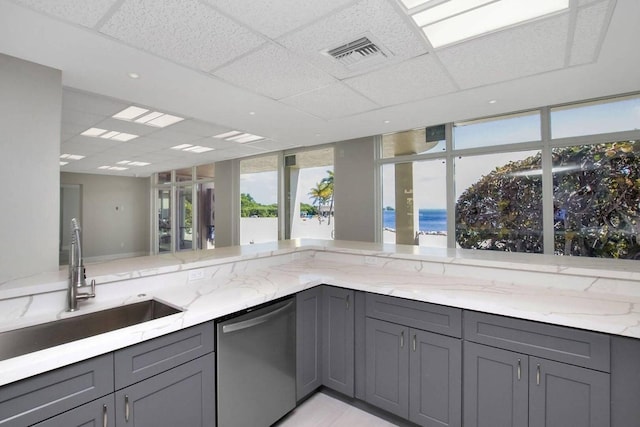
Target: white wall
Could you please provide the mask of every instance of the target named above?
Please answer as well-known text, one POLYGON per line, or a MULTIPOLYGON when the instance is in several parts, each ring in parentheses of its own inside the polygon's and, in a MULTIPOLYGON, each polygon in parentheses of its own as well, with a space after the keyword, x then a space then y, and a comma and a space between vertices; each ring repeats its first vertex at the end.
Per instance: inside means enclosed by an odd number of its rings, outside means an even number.
POLYGON ((2 201, 0 213, 0 283, 17 278, 58 269, 59 211, 59 158, 62 92, 61 71, 0 54, 0 157, 2 164, 0 168, 0 181, 2 185, 2 201))
POLYGON ((81 188, 81 218, 83 253, 84 261, 92 261, 144 255, 148 255, 150 251, 150 178, 137 178, 88 174, 60 173, 61 184, 79 184, 81 188))
POLYGON ((334 181, 335 217, 335 240, 350 240, 372 242, 376 242, 376 211, 375 150, 374 137, 366 137, 337 143, 335 149, 334 181))

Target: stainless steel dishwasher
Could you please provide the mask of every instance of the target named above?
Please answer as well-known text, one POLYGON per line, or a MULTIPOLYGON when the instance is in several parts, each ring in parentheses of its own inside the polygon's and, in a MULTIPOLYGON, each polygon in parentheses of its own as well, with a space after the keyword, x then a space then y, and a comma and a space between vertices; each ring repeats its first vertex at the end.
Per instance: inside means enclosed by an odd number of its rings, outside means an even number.
POLYGON ((265 427, 270 426, 294 408, 296 403, 295 382, 296 365, 295 346, 295 298, 289 298, 281 301, 224 319, 217 324, 217 401, 218 427, 265 427))

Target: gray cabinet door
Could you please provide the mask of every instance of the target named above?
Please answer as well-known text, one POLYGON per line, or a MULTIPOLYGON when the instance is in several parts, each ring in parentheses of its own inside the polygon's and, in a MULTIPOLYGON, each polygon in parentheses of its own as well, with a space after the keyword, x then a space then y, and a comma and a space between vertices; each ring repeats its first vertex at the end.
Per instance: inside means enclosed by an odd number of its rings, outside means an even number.
POLYGON ((528 427, 528 356, 505 350, 485 346, 469 342, 464 342, 464 403, 463 414, 465 427, 528 427))
POLYGON ((323 311, 322 368, 323 385, 350 397, 354 397, 354 350, 355 346, 354 335, 354 291, 330 286, 323 286, 323 311))
POLYGON ((318 286, 296 294, 296 351, 297 355, 296 368, 296 397, 299 401, 322 385, 322 365, 321 361, 322 353, 322 286, 318 286))
POLYGON ((530 388, 530 427, 610 427, 610 374, 552 361, 531 357, 529 378, 530 388))
POLYGON ((366 402, 404 418, 408 418, 409 412, 409 328, 399 325, 375 319, 366 318, 366 402))
POLYGON ((125 427, 148 427, 169 426, 192 427, 213 427, 215 422, 214 365, 214 352, 206 355, 126 388, 116 392, 116 426, 125 427))
POLYGON ((409 380, 410 388, 409 419, 422 426, 429 427, 461 427, 462 373, 462 347, 461 340, 415 329, 410 329, 410 363, 409 380))
POLYGON ((86 404, 37 424, 32 427, 107 427, 115 425, 114 398, 113 393, 102 398, 86 404))

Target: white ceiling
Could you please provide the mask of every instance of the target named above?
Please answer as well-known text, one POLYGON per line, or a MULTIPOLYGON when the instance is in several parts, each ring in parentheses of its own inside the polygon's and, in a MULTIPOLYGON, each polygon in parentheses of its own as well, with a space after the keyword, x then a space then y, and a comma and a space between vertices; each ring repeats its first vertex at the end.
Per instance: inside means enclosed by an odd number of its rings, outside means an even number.
POLYGON ((0 52, 62 70, 63 98, 61 152, 87 156, 60 168, 64 171, 146 176, 158 171, 401 130, 640 90, 640 50, 636 45, 640 37, 640 0, 571 0, 568 11, 434 50, 398 0, 275 0, 269 1, 225 0, 0 0, 0 52), (350 69, 322 52, 366 35, 387 53, 385 60, 350 69), (184 117, 184 121, 163 129, 112 119, 112 115, 132 104, 184 117), (79 135, 91 126, 141 135, 126 143, 79 135), (214 139, 213 135, 236 129, 265 137, 263 141, 241 144, 214 139), (98 170, 98 166, 113 165, 122 160, 148 162, 152 164, 119 172, 98 170), (215 149, 202 155, 169 149, 183 142, 215 149), (139 73, 140 79, 130 79, 129 72, 139 73))

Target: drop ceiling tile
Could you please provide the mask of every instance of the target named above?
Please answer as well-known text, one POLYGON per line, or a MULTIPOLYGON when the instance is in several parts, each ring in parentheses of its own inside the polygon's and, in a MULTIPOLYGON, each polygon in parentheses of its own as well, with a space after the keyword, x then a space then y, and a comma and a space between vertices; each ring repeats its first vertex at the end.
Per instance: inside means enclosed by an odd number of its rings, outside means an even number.
POLYGON ((203 137, 208 137, 225 132, 227 128, 219 125, 198 120, 188 119, 177 123, 171 126, 171 130, 195 135, 203 137))
POLYGON ((573 41, 570 56, 569 65, 578 65, 592 62, 596 60, 599 43, 604 34, 606 26, 605 24, 610 2, 606 1, 578 9, 573 41))
POLYGON ((29 7, 35 10, 43 12, 74 23, 89 27, 94 27, 117 0, 93 0, 89 1, 83 0, 14 0, 18 3, 29 7))
POLYGON ((170 146, 193 142, 202 138, 200 136, 189 133, 175 131, 169 128, 164 128, 150 134, 148 135, 155 140, 167 142, 171 144, 170 146))
POLYGON ((569 20, 568 12, 550 18, 498 32, 437 51, 437 55, 456 83, 463 89, 481 86, 519 78, 562 68, 565 62, 569 20))
POLYGON ((125 0, 123 4, 101 28, 101 32, 134 46, 179 63, 204 71, 209 71, 261 45, 264 39, 208 6, 193 0, 125 0))
POLYGON ((282 102, 314 115, 328 120, 356 114, 378 108, 377 105, 368 99, 360 95, 341 83, 335 84, 288 98, 282 100, 282 102))
POLYGON ((109 117, 129 106, 127 103, 117 101, 107 97, 98 95, 81 92, 68 88, 63 88, 62 97, 62 106, 63 110, 73 110, 109 117))
POLYGON ((261 141, 254 143, 248 144, 248 145, 268 151, 284 150, 287 149, 292 148, 297 145, 293 143, 282 142, 270 140, 264 140, 266 141, 261 141))
POLYGON ((121 120, 108 117, 97 124, 96 127, 104 129, 133 134, 141 136, 158 132, 162 129, 155 127, 153 127, 138 123, 121 120))
POLYGON ((361 69, 349 69, 332 58, 320 52, 337 47, 365 36, 369 36, 384 49, 388 50, 391 54, 386 61, 377 66, 390 65, 426 53, 427 49, 425 41, 421 37, 418 32, 399 10, 399 6, 395 8, 388 0, 364 0, 317 21, 301 30, 292 33, 281 38, 279 42, 289 49, 300 55, 304 56, 312 63, 334 76, 342 79, 355 74, 369 71, 361 69))
POLYGON ((215 75, 232 83, 275 99, 280 99, 334 83, 335 79, 306 60, 279 46, 269 43, 260 49, 215 71, 215 75))
POLYGON ((309 23, 353 1, 354 0, 276 0, 266 1, 244 0, 206 0, 206 2, 232 16, 239 21, 271 38, 276 38, 286 33, 309 23))
POLYGON ((66 129, 65 124, 76 125, 69 128, 78 129, 83 129, 80 131, 83 131, 90 127, 92 127, 98 123, 104 120, 104 116, 82 111, 67 109, 63 108, 61 120, 63 125, 63 129, 66 129))
POLYGON ((433 56, 427 54, 404 62, 400 64, 374 71, 370 73, 345 80, 346 84, 380 105, 387 106, 410 102, 451 92, 456 89, 451 80, 433 56))

